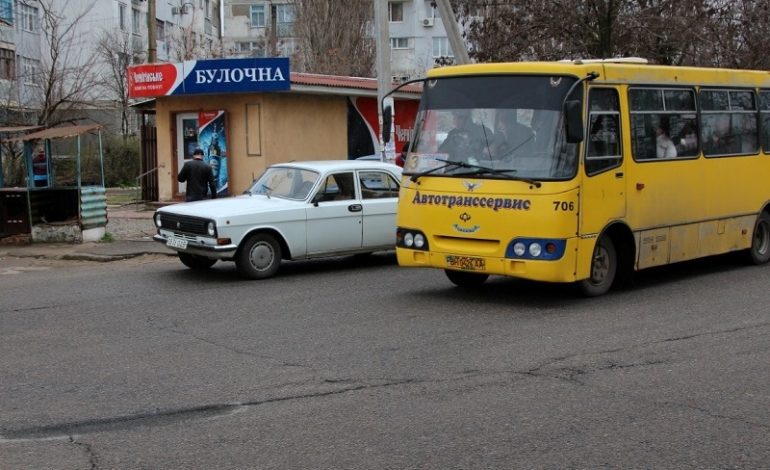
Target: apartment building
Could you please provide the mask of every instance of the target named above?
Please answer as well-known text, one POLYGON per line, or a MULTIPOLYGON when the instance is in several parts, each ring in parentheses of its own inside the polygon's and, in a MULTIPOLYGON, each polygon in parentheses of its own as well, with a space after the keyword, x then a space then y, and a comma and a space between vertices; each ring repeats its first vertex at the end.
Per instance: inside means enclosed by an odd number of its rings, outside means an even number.
MULTIPOLYGON (((421 76, 436 65, 445 65, 453 63, 453 55, 446 32, 438 10, 431 0, 396 0, 388 2, 389 30, 391 53, 391 72, 395 81, 403 81, 421 76)), ((293 35, 293 25, 295 18, 294 6, 287 0, 224 0, 223 30, 223 47, 226 55, 243 57, 252 56, 262 57, 279 56, 291 57, 300 45, 293 35)))
MULTIPOLYGON (((104 56, 105 45, 125 63, 142 63, 148 61, 148 0, 46 0, 42 2, 30 0, 0 0, 0 102, 6 106, 32 109, 39 108, 42 97, 42 83, 50 67, 51 35, 44 6, 51 5, 51 17, 58 27, 60 67, 67 70, 63 75, 65 80, 79 80, 85 74, 90 75, 94 84, 85 98, 93 108, 107 109, 117 101, 121 101, 114 88, 98 84, 111 78, 111 66, 104 56)), ((220 0, 155 0, 156 17, 155 21, 157 61, 173 61, 222 56, 220 0)), ((65 81, 63 89, 68 89, 65 81)))

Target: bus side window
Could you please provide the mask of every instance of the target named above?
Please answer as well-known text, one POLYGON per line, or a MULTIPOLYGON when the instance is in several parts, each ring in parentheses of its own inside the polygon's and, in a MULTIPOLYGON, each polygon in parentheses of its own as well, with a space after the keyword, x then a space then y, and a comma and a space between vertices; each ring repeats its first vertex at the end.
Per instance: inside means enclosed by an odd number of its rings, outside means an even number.
POLYGON ((770 91, 765 90, 761 90, 759 94, 760 114, 760 123, 762 136, 761 141, 761 145, 766 153, 770 153, 770 91))
POLYGON ((702 135, 704 155, 709 156, 722 156, 755 154, 758 150, 758 141, 757 137, 758 129, 755 99, 753 91, 747 90, 701 90, 701 99, 703 105, 702 117, 703 125, 702 135))
POLYGON ((616 90, 609 88, 594 88, 590 90, 589 101, 589 131, 586 145, 585 168, 587 174, 592 175, 620 165, 622 159, 620 144, 621 140, 620 135, 619 102, 616 90))

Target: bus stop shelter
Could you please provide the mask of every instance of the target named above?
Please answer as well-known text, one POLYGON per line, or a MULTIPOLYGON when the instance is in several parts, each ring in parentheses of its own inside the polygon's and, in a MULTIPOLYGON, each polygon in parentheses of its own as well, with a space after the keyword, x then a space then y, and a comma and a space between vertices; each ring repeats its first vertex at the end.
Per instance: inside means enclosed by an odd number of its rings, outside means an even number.
POLYGON ((0 184, 0 206, 2 210, 0 224, 0 239, 12 237, 30 242, 78 242, 99 240, 105 235, 107 221, 106 198, 100 125, 77 125, 43 129, 6 139, 6 143, 21 145, 24 174, 23 185, 10 186, 0 184))

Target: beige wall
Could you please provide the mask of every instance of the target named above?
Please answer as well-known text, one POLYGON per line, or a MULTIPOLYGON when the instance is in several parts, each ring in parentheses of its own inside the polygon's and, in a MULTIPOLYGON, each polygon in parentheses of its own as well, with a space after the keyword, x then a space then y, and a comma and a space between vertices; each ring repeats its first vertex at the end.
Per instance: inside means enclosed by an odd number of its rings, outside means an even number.
POLYGON ((207 95, 157 98, 156 105, 159 201, 183 199, 182 195, 176 193, 178 168, 176 158, 175 117, 177 113, 221 109, 226 111, 227 133, 227 148, 230 195, 241 194, 251 183, 253 177, 257 177, 271 164, 292 160, 347 159, 347 105, 345 96, 328 96, 288 93, 239 94, 207 95))

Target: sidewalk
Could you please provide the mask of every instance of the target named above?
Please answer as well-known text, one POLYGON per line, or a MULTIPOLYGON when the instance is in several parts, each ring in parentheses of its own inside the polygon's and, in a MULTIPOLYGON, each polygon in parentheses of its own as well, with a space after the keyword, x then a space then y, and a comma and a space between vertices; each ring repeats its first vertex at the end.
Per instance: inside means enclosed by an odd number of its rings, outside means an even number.
POLYGON ((108 223, 105 231, 113 237, 113 241, 107 242, 89 242, 77 244, 55 243, 37 243, 22 245, 0 245, 0 258, 9 257, 24 258, 28 257, 64 260, 80 260, 106 262, 131 258, 147 254, 155 254, 176 256, 176 252, 153 240, 152 237, 156 232, 152 217, 155 211, 136 206, 108 207, 108 223))

